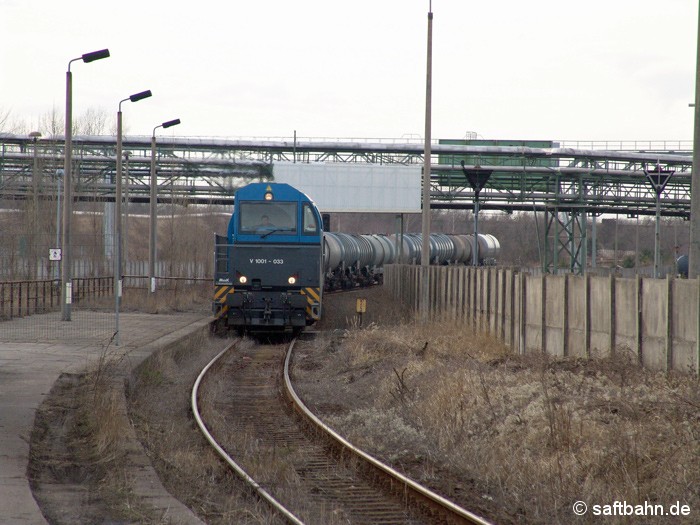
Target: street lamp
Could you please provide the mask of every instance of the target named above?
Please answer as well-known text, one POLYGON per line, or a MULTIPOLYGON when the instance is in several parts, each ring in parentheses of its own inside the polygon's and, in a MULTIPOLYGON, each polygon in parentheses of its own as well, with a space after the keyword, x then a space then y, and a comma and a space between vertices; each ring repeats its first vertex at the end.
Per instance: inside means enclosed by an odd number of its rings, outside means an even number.
POLYGON ((430 252, 430 189, 431 167, 432 99, 432 32, 433 21, 432 2, 430 2, 428 16, 427 43, 426 86, 425 123, 424 158, 422 189, 422 237, 421 260, 421 287, 420 316, 422 322, 427 322, 429 313, 429 301, 430 297, 429 276, 430 252))
POLYGON ((32 180, 33 212, 34 216, 32 220, 36 220, 38 192, 39 179, 38 166, 38 155, 37 144, 42 135, 40 131, 32 131, 28 136, 32 139, 33 145, 33 157, 32 180))
MULTIPOLYGON (((64 169, 58 169, 55 171, 57 195, 56 206, 56 220, 55 243, 55 248, 57 248, 61 245, 60 241, 61 221, 61 178, 64 177, 64 169)), ((60 265, 56 265, 56 273, 55 277, 57 282, 61 278, 60 273, 60 265)), ((62 258, 58 255, 58 261, 62 258)))
POLYGON ((121 106, 123 102, 127 101, 136 102, 152 96, 151 90, 146 90, 132 95, 120 101, 118 106, 117 121, 116 169, 115 222, 115 247, 114 270, 115 307, 116 315, 116 331, 115 344, 119 346, 119 313, 122 288, 122 281, 121 277, 122 269, 122 222, 121 218, 122 212, 121 208, 122 192, 122 113, 121 106))
POLYGON ((181 123, 180 119, 175 119, 163 123, 153 128, 151 143, 150 192, 150 224, 149 247, 149 272, 150 292, 154 293, 156 289, 155 272, 156 243, 157 197, 156 157, 156 138, 155 133, 158 128, 168 128, 177 125, 181 123))
POLYGON ((109 57, 109 49, 105 49, 85 54, 69 61, 66 76, 66 107, 65 130, 64 177, 63 235, 62 242, 62 321, 71 321, 72 283, 72 265, 70 248, 71 238, 72 191, 72 74, 70 70, 71 64, 76 61, 81 60, 86 63, 109 57))
MULTIPOLYGON (((33 145, 32 189, 32 193, 31 214, 30 219, 31 223, 30 230, 32 236, 36 236, 38 223, 38 195, 39 181, 38 158, 37 143, 42 134, 36 130, 27 135, 32 139, 33 145)), ((30 248, 30 274, 36 279, 40 279, 39 268, 35 251, 38 244, 35 237, 30 248)))

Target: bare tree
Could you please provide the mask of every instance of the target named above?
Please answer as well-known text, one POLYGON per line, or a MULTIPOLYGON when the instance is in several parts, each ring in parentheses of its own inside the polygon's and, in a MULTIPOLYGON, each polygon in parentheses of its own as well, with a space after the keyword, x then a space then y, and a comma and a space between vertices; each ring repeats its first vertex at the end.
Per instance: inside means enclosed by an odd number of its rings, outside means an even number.
POLYGON ((107 129, 108 114, 104 109, 98 108, 88 108, 77 120, 74 124, 74 133, 84 135, 98 135, 105 134, 107 129))
POLYGON ((65 126, 65 120, 63 114, 58 112, 57 108, 54 106, 51 110, 40 117, 39 122, 39 131, 47 138, 52 138, 61 135, 63 135, 65 126))
MULTIPOLYGON (((73 120, 73 135, 99 135, 107 133, 108 129, 108 115, 105 110, 98 108, 90 108, 73 120)), ((39 124, 39 130, 47 137, 63 136, 65 129, 65 115, 53 106, 52 110, 43 115, 40 119, 39 124)))
POLYGON ((26 126, 22 123, 18 121, 12 119, 11 110, 2 108, 0 108, 0 132, 7 133, 20 133, 26 126))
POLYGON ((9 120, 10 114, 10 110, 4 109, 0 109, 0 132, 4 132, 9 131, 5 128, 7 128, 9 120))

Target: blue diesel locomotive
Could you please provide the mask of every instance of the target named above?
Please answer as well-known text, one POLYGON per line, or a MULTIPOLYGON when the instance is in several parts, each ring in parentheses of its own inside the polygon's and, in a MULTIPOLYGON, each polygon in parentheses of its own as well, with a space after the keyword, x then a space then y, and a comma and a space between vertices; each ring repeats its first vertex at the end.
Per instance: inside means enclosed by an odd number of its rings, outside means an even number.
POLYGON ((272 183, 254 183, 235 191, 234 206, 226 237, 215 235, 215 292, 213 309, 221 328, 269 332, 276 331, 297 332, 320 319, 324 276, 322 247, 323 237, 321 218, 317 208, 305 194, 286 184, 272 183))

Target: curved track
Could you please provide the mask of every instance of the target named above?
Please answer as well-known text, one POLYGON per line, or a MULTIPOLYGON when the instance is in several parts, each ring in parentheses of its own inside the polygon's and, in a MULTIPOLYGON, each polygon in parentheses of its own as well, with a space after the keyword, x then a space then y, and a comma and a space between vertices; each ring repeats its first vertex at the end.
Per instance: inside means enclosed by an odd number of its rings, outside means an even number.
POLYGON ((268 502, 283 516, 291 523, 302 525, 304 523, 297 518, 281 504, 266 490, 251 477, 223 448, 216 440, 207 428, 201 416, 198 403, 200 386, 203 379, 212 366, 214 366, 221 357, 237 345, 233 343, 223 350, 208 363, 197 378, 193 387, 191 397, 191 403, 193 414, 198 426, 205 437, 210 444, 215 450, 219 456, 223 458, 236 473, 261 497, 268 502))
POLYGON ((309 411, 294 390, 288 374, 295 341, 286 350, 280 345, 250 345, 235 352, 229 352, 237 343, 230 345, 205 367, 196 382, 192 392, 192 409, 198 424, 211 444, 225 460, 261 497, 271 503, 289 523, 359 523, 366 524, 473 523, 484 524, 488 522, 433 493, 358 449, 325 425, 309 411), (207 406, 206 412, 211 430, 207 429, 199 409, 200 403, 207 406), (284 399, 289 398, 294 409, 304 419, 302 426, 284 399))

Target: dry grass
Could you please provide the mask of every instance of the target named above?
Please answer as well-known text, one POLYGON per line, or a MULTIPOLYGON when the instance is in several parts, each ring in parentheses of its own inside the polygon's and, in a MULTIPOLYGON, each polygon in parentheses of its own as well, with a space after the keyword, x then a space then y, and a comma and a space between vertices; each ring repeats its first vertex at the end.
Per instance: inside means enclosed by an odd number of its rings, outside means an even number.
MULTIPOLYGON (((613 504, 616 499, 633 505, 648 502, 669 506, 678 501, 700 510, 700 393, 695 378, 647 371, 622 351, 613 359, 590 361, 575 359, 556 360, 542 355, 516 356, 490 337, 474 333, 449 321, 429 325, 411 324, 350 330, 340 342, 325 336, 314 351, 299 357, 297 374, 305 400, 325 412, 327 421, 354 441, 458 498, 464 497, 466 507, 491 509, 493 518, 500 523, 569 523, 576 520, 570 506, 579 499, 594 504, 613 504), (478 493, 465 497, 460 494, 473 485, 478 493)), ((656 517, 654 522, 683 523, 681 517, 656 517)), ((620 518, 605 523, 632 523, 620 518)))
MULTIPOLYGON (((222 340, 205 338, 191 343, 178 351, 157 352, 141 365, 132 382, 130 398, 130 411, 139 435, 163 483, 170 492, 190 507, 208 523, 228 523, 259 524, 274 523, 274 519, 265 505, 256 503, 243 489, 240 483, 208 445, 192 420, 189 408, 190 389, 199 371, 222 347, 222 340)), ((207 398, 200 400, 201 406, 209 406, 216 393, 226 389, 226 384, 216 384, 202 391, 207 398)), ((203 413, 209 424, 226 426, 218 412, 203 413)))
MULTIPOLYGON (((370 293, 363 329, 352 326, 353 295, 328 300, 343 303, 325 321, 325 329, 344 328, 342 338, 328 332, 320 335, 313 347, 300 348, 295 377, 305 401, 343 434, 475 511, 482 512, 499 523, 595 523, 601 519, 590 515, 577 520, 570 507, 579 499, 591 505, 624 501, 631 505, 647 502, 669 506, 677 501, 691 506, 690 517, 654 517, 653 523, 697 523, 700 493, 700 390, 694 377, 676 374, 669 376, 643 369, 621 349, 612 360, 553 359, 542 355, 516 356, 498 342, 448 321, 425 325, 405 321, 406 315, 378 290, 370 293)), ((203 444, 188 413, 189 391, 195 372, 221 347, 221 341, 204 341, 185 350, 157 353, 141 366, 130 388, 131 417, 166 488, 211 523, 269 523, 273 520, 264 506, 252 507, 235 480, 203 444)), ((118 413, 116 399, 105 385, 116 360, 106 350, 98 367, 84 378, 79 386, 80 406, 71 438, 84 463, 93 466, 106 501, 130 520, 157 524, 159 516, 148 516, 128 489, 128 476, 118 438, 129 421, 118 413)), ((280 450, 265 450, 249 440, 247 448, 267 469, 271 480, 294 462, 280 450)), ((638 523, 639 519, 607 518, 604 523, 638 523)), ((223 383, 210 390, 215 397, 227 388, 223 383)))
POLYGON ((158 289, 155 293, 151 293, 147 290, 142 288, 132 288, 125 291, 122 300, 123 311, 131 311, 155 314, 164 314, 182 312, 200 312, 207 314, 211 312, 211 306, 213 291, 213 286, 211 282, 196 284, 183 284, 176 281, 168 288, 158 289))
POLYGON ((159 513, 142 502, 132 488, 132 472, 128 460, 129 448, 124 436, 130 425, 123 398, 123 382, 118 379, 118 370, 125 357, 123 353, 114 351, 108 346, 103 349, 97 362, 62 388, 52 390, 52 394, 37 412, 37 425, 49 430, 46 436, 32 435, 32 457, 29 463, 35 489, 39 491, 43 510, 57 523, 108 521, 113 520, 151 524, 162 523, 159 513), (55 484, 81 488, 73 494, 68 488, 52 494, 50 488, 55 484), (82 492, 89 494, 89 498, 79 498, 82 492), (44 461, 49 461, 49 470, 45 471, 44 461))

